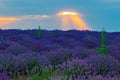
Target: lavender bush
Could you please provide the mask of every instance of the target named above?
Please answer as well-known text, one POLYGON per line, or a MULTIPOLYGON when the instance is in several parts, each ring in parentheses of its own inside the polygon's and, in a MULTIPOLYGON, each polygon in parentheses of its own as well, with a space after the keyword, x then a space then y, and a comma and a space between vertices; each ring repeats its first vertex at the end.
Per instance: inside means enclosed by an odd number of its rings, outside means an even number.
POLYGON ((96 47, 99 45, 100 39, 100 34, 99 32, 91 31, 83 31, 71 30, 67 31, 53 30, 54 31, 41 30, 41 34, 39 39, 36 35, 36 30, 0 30, 0 36, 1 36, 5 37, 1 40, 0 45, 0 73, 5 72, 10 78, 15 78, 15 80, 21 75, 21 79, 25 79, 23 78, 29 76, 30 80, 35 73, 41 80, 46 79, 52 77, 51 80, 62 80, 60 79, 67 80, 80 80, 84 79, 89 80, 115 80, 119 79, 116 75, 120 75, 120 53, 119 55, 120 49, 120 42, 119 44, 120 37, 120 33, 107 33, 106 31, 106 37, 107 41, 106 43, 106 47, 110 49, 109 56, 103 56, 97 55, 96 47), (52 74, 53 75, 48 75, 48 74, 52 74))
POLYGON ((94 67, 86 62, 80 59, 76 58, 77 59, 69 60, 68 61, 63 63, 64 64, 58 65, 58 70, 57 68, 56 74, 63 75, 65 75, 69 77, 76 77, 80 75, 82 76, 93 75, 94 73, 93 69, 94 71, 94 67))
POLYGON ((6 73, 0 73, 0 80, 10 80, 10 79, 7 75, 6 73))
POLYGON ((115 75, 120 73, 120 62, 119 64, 118 60, 115 59, 111 56, 104 56, 96 55, 92 55, 91 57, 87 59, 87 62, 94 65, 94 68, 97 70, 95 70, 97 75, 101 74, 102 75, 115 75))

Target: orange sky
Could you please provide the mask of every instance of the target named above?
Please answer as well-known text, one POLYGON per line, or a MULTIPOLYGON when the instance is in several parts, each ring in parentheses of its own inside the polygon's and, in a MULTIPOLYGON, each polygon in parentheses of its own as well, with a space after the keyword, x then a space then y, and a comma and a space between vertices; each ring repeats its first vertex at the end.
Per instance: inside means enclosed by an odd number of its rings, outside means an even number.
MULTIPOLYGON (((81 17, 81 14, 76 12, 75 12, 64 11, 60 12, 56 15, 61 17, 61 28, 65 30, 68 30, 72 28, 70 27, 76 28, 74 29, 85 30, 92 30, 90 28, 86 23, 81 17)), ((43 16, 39 15, 35 16, 31 15, 29 16, 15 17, 0 17, 0 27, 3 28, 6 26, 10 25, 11 24, 15 24, 13 22, 17 21, 15 20, 19 21, 23 21, 25 19, 29 20, 30 19, 35 19, 40 18, 38 19, 49 17, 47 16, 43 16)))
POLYGON ((68 27, 70 24, 70 20, 69 22, 70 17, 68 16, 64 16, 63 15, 62 20, 61 26, 62 24, 62 29, 66 29, 65 30, 70 28, 68 27))
POLYGON ((71 12, 63 11, 64 12, 60 12, 56 15, 58 15, 62 17, 62 28, 65 29, 69 29, 69 28, 71 25, 72 23, 72 27, 73 26, 78 29, 81 30, 92 30, 90 28, 80 16, 80 14, 75 12, 71 12))
POLYGON ((76 28, 82 30, 91 30, 89 26, 86 24, 84 20, 81 20, 83 19, 77 16, 78 15, 74 15, 70 17, 72 18, 71 19, 76 28))
POLYGON ((12 17, 0 17, 0 26, 4 26, 12 23, 17 20, 16 18, 12 17))

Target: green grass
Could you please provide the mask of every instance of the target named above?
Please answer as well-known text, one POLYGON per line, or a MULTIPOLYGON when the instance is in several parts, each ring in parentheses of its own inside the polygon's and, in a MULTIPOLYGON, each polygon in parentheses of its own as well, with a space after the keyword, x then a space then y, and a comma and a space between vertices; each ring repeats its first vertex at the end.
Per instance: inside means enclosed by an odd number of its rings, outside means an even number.
MULTIPOLYGON (((43 71, 41 75, 33 74, 29 76, 31 78, 31 80, 44 80, 52 78, 50 77, 55 77, 55 72, 49 71, 44 71, 44 73, 43 71)), ((15 77, 10 80, 19 80, 19 76, 15 77)), ((23 80, 25 80, 28 76, 26 75, 21 76, 23 77, 23 80)))

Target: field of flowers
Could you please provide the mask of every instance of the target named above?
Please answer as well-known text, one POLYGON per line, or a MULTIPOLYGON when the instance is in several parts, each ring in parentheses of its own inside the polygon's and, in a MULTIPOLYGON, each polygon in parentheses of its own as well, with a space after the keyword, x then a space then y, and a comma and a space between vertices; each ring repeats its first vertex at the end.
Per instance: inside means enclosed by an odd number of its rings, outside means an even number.
POLYGON ((0 80, 120 80, 120 32, 116 32, 110 33, 106 32, 106 41, 105 46, 109 49, 108 54, 109 55, 100 55, 98 51, 97 50, 101 45, 101 34, 100 32, 92 31, 83 31, 71 30, 67 31, 55 30, 51 31, 43 30, 39 33, 41 35, 37 35, 36 30, 18 30, 12 29, 10 30, 0 30, 0 80))

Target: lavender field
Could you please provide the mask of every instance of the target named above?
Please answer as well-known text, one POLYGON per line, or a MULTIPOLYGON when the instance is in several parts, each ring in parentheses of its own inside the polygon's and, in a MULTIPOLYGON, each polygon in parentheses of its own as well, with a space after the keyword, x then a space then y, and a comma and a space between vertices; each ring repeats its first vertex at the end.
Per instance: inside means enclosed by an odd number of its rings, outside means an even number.
MULTIPOLYGON (((0 80, 120 80, 120 32, 115 32, 111 33, 109 32, 105 32, 105 43, 103 47, 107 48, 107 55, 101 55, 97 49, 100 48, 102 40, 102 36, 101 38, 102 33, 101 32, 93 31, 88 31, 70 30, 66 31, 56 30, 51 31, 43 30, 39 33, 37 33, 37 30, 18 30, 13 29, 9 30, 0 30, 0 80)), ((104 40, 103 38, 103 42, 104 44, 104 40)))

